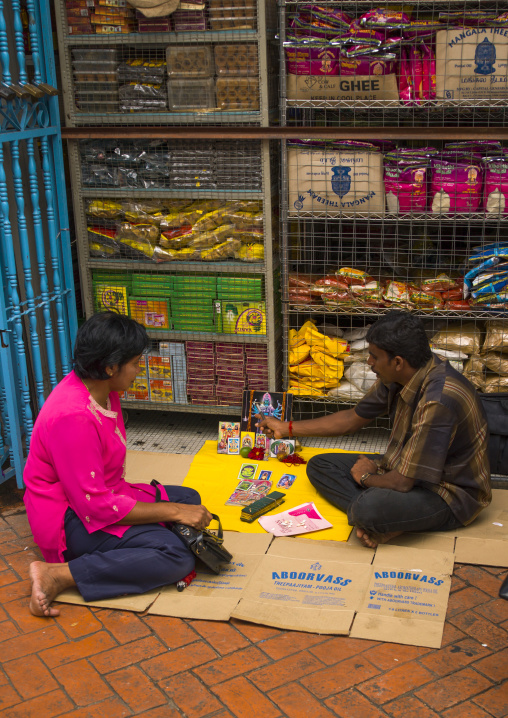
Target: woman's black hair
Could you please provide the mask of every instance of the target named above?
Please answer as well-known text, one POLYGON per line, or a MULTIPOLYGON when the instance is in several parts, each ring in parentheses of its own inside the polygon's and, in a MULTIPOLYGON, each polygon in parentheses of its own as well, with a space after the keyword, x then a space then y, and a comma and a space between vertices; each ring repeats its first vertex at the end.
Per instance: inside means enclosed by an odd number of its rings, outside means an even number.
POLYGON ((390 359, 399 356, 406 360, 412 368, 418 369, 422 367, 432 358, 432 354, 422 320, 407 312, 394 310, 388 313, 375 322, 369 329, 366 338, 368 342, 373 344, 383 350, 389 355, 390 359))
POLYGON ((106 368, 117 364, 119 368, 135 357, 143 353, 150 342, 145 328, 136 321, 123 315, 109 311, 96 314, 89 319, 79 328, 76 339, 74 351, 74 370, 81 379, 95 379, 104 380, 110 378, 106 372, 106 368))

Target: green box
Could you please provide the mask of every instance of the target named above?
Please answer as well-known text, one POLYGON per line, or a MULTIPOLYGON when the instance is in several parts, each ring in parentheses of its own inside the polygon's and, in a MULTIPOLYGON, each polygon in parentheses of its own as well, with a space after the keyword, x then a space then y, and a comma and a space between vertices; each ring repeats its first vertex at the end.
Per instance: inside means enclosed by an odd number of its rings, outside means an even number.
POLYGON ((261 336, 266 335, 266 307, 265 302, 259 302, 221 301, 222 329, 223 333, 240 335, 261 336))

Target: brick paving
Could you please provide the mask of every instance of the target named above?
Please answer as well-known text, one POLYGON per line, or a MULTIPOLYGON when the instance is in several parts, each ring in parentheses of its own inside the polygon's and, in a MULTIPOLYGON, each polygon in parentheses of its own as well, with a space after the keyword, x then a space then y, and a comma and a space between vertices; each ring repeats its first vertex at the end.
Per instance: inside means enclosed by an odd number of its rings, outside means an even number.
POLYGON ((286 631, 233 620, 227 623, 168 618, 62 604, 60 617, 51 620, 34 617, 28 613, 29 582, 27 578, 27 565, 40 555, 31 537, 20 494, 0 495, 0 715, 9 718, 115 718, 126 715, 147 718, 438 718, 503 718, 508 715, 508 602, 498 598, 499 585, 507 573, 504 569, 456 565, 441 650, 363 640, 286 631))

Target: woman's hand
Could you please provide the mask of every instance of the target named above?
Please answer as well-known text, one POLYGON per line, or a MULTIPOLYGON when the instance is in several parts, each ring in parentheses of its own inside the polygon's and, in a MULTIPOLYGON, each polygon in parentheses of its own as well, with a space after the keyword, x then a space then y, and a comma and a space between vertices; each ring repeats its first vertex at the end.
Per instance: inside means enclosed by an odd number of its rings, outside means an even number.
POLYGON ((207 527, 212 520, 212 514, 202 505, 182 504, 178 503, 171 506, 176 509, 174 518, 172 517, 171 521, 177 523, 181 523, 199 530, 207 527))
POLYGON ((283 422, 272 417, 266 417, 261 414, 257 414, 258 423, 256 423, 256 427, 260 429, 269 439, 279 439, 287 437, 289 434, 289 427, 287 422, 283 422))

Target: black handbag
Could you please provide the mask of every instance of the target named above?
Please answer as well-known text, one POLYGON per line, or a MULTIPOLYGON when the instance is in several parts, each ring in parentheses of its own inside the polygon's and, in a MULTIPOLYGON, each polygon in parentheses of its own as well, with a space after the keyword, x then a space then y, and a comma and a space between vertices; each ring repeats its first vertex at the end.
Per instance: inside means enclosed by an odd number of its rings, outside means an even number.
MULTIPOLYGON (((216 574, 220 573, 222 564, 231 562, 233 558, 232 554, 223 546, 223 533, 220 519, 216 514, 212 514, 213 520, 218 522, 217 534, 208 529, 199 530, 181 523, 171 523, 167 525, 182 541, 196 557, 204 567, 216 574)), ((156 488, 156 493, 155 502, 159 502, 163 501, 159 487, 160 483, 154 479, 150 484, 156 488)))

